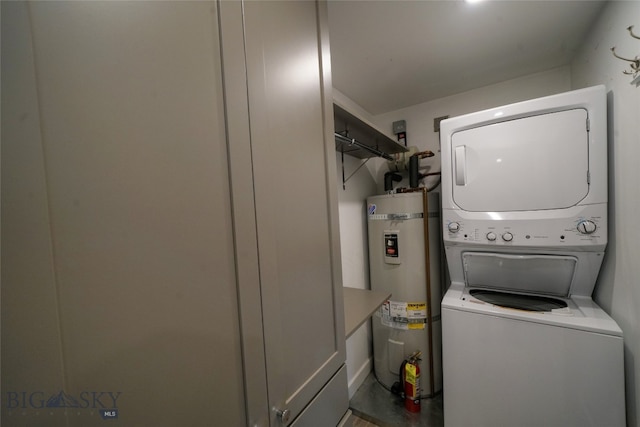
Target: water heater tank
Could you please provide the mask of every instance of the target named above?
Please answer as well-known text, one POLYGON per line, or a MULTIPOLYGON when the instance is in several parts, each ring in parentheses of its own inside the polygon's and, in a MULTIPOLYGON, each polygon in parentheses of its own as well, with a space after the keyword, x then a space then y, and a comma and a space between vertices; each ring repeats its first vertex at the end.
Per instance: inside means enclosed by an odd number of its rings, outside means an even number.
POLYGON ((430 397, 442 390, 441 326, 440 309, 442 290, 440 270, 441 258, 440 222, 438 193, 427 193, 427 214, 425 215, 424 192, 414 192, 374 196, 367 198, 370 277, 371 289, 391 293, 391 298, 385 302, 372 319, 374 358, 374 368, 377 379, 388 388, 392 388, 394 383, 399 381, 399 373, 402 362, 416 351, 421 351, 421 397, 430 397))

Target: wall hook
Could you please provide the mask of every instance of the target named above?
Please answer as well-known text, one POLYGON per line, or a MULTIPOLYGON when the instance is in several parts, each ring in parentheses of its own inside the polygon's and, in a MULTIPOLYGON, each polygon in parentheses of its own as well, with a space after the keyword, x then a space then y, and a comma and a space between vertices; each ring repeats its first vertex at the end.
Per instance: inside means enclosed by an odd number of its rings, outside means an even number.
POLYGON ((621 56, 616 53, 615 50, 615 46, 611 48, 612 54, 613 52, 614 57, 631 63, 630 66, 632 71, 628 71, 628 70, 623 71, 624 74, 633 75, 635 75, 639 70, 640 72, 640 60, 637 55, 634 59, 629 59, 621 56))
MULTIPOLYGON (((634 78, 631 83, 637 87, 640 85, 640 76, 637 75, 640 73, 640 59, 638 55, 631 59, 618 55, 615 50, 616 48, 615 46, 610 49, 615 57, 619 59, 624 61, 629 62, 630 69, 622 70, 623 74, 632 76, 634 78)), ((631 37, 640 40, 640 35, 635 34, 633 31, 633 25, 626 28, 628 30, 631 37)))

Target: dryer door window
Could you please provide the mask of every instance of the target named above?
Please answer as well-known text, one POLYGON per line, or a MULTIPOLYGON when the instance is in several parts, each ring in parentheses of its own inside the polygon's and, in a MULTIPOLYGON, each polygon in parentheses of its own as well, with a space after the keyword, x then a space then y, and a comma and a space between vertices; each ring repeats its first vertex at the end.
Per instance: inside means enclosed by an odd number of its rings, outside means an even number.
POLYGON ((517 119, 456 132, 452 137, 453 200, 461 209, 469 211, 490 211, 495 212, 554 209, 571 207, 580 202, 589 192, 588 173, 589 162, 587 110, 573 109, 517 119))

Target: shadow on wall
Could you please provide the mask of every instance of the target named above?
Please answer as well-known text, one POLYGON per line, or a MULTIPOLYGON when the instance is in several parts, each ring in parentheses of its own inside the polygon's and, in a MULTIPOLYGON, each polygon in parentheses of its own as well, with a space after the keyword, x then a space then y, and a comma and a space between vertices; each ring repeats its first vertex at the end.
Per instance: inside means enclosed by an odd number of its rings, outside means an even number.
POLYGON ((613 265, 609 266, 610 263, 615 263, 616 257, 616 247, 615 194, 615 174, 611 171, 615 171, 614 140, 614 109, 613 94, 610 90, 607 94, 607 120, 608 126, 607 130, 608 146, 608 210, 607 214, 608 218, 608 243, 605 254, 601 271, 595 287, 595 292, 594 299, 607 313, 611 313, 613 293, 613 286, 606 286, 606 284, 615 283, 615 277, 610 280, 602 280, 606 275, 611 274, 615 275, 615 269, 613 265))

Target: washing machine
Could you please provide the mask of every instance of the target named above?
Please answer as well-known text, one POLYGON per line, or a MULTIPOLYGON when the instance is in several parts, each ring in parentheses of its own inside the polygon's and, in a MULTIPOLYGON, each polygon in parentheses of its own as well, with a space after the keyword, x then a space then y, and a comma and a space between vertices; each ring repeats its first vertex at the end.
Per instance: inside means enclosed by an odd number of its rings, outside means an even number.
POLYGON ((441 124, 443 241, 451 283, 442 300, 444 426, 624 426, 625 422, 623 336, 617 323, 591 299, 607 245, 607 161, 606 92, 602 85, 491 109, 445 120, 441 124))

